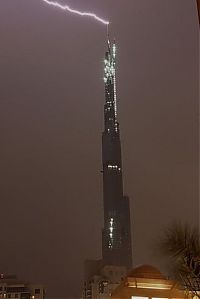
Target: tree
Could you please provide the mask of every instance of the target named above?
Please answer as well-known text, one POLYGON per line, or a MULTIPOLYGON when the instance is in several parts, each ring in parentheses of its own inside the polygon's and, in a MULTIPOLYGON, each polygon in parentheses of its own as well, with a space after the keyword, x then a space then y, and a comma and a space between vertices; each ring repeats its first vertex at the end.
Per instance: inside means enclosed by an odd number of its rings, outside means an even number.
POLYGON ((192 296, 196 296, 200 299, 200 236, 198 230, 187 225, 183 225, 178 223, 176 223, 171 226, 165 230, 164 235, 161 239, 159 243, 159 247, 162 253, 172 258, 174 266, 173 272, 175 276, 188 293, 192 294, 192 296))
POLYGON ((200 23, 200 0, 196 0, 198 13, 199 21, 199 25, 200 23))

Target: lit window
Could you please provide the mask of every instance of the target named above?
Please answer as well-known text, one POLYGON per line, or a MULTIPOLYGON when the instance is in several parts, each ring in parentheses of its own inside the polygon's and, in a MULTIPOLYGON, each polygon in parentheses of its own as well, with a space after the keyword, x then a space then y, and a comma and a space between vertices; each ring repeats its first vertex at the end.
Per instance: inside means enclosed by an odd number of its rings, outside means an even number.
POLYGON ((112 244, 109 240, 109 249, 112 249, 112 244))
POLYGON ((116 165, 108 165, 108 168, 111 169, 118 169, 118 166, 116 165))

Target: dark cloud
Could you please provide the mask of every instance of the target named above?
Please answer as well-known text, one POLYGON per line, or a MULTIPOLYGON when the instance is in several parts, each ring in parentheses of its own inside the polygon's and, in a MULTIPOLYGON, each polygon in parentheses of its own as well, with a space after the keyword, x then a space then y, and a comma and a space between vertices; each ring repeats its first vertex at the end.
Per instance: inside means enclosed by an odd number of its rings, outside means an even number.
MULTIPOLYGON (((94 21, 67 14, 46 5, 40 0, 7 0, 0 3, 0 116, 1 150, 0 184, 1 208, 1 245, 0 268, 2 272, 15 273, 19 276, 37 282, 44 282, 48 287, 50 296, 78 296, 80 290, 84 259, 100 257, 101 251, 102 202, 101 151, 101 135, 103 119, 104 88, 102 78, 103 67, 102 62, 106 44, 106 27, 94 21)), ((195 1, 177 0, 91 1, 72 0, 67 2, 77 8, 94 11, 101 16, 111 20, 111 36, 115 36, 118 46, 118 104, 123 150, 124 178, 125 192, 131 196, 134 265, 147 262, 163 266, 153 252, 155 240, 163 227, 175 219, 179 219, 193 223, 198 223, 198 29, 198 25, 195 1)))

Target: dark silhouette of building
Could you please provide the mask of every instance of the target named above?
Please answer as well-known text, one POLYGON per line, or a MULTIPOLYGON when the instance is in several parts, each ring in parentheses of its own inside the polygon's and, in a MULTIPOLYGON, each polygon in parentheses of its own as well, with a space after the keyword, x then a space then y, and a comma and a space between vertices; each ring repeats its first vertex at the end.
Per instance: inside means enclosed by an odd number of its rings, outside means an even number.
POLYGON ((117 103, 116 80, 116 46, 115 41, 112 45, 108 39, 108 49, 105 56, 104 65, 105 98, 104 113, 104 131, 102 135, 102 153, 103 175, 103 191, 104 213, 104 227, 102 233, 102 250, 103 260, 106 264, 115 265, 126 266, 128 269, 132 267, 132 253, 131 238, 130 217, 129 198, 123 195, 123 182, 122 169, 121 148, 119 124, 117 120, 117 103))
POLYGON ((108 38, 108 48, 106 52, 104 63, 105 102, 104 107, 104 130, 102 134, 102 141, 103 191, 104 213, 104 227, 102 230, 102 260, 87 260, 85 263, 85 281, 83 291, 83 299, 95 299, 100 298, 105 299, 109 298, 112 290, 118 286, 126 275, 127 271, 132 268, 132 251, 129 198, 123 194, 123 182, 122 169, 121 148, 119 124, 117 120, 117 103, 116 80, 116 43, 111 44, 108 38))

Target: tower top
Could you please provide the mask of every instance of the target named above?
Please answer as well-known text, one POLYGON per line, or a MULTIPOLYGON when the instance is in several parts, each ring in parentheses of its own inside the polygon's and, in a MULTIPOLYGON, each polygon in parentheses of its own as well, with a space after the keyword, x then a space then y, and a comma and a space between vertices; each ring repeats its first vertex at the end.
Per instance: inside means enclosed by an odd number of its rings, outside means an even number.
POLYGON ((110 41, 109 35, 108 33, 107 40, 107 46, 108 48, 105 55, 104 64, 104 75, 105 91, 106 95, 105 99, 108 106, 108 110, 110 110, 110 114, 112 114, 111 112, 113 111, 113 115, 109 115, 110 122, 112 119, 113 128, 115 128, 115 131, 118 131, 117 114, 117 99, 116 78, 116 46, 115 39, 112 44, 110 41))

